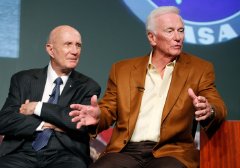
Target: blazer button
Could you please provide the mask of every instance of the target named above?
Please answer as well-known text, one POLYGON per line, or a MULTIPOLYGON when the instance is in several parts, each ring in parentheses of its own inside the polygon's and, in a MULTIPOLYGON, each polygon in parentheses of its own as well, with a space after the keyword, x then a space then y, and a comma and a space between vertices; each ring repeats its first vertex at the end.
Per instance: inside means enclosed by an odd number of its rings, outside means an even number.
POLYGON ((123 143, 126 144, 127 144, 127 140, 124 140, 123 143))

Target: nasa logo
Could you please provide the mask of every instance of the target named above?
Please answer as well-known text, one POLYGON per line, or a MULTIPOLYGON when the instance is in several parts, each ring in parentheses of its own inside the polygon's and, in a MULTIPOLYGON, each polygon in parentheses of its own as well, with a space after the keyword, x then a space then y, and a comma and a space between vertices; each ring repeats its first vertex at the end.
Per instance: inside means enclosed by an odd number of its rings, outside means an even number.
POLYGON ((158 0, 138 0, 136 4, 136 0, 124 0, 124 2, 135 15, 139 18, 145 23, 147 17, 151 11, 159 6, 175 6, 179 8, 183 19, 185 24, 185 31, 186 35, 185 38, 185 42, 193 44, 206 45, 225 42, 235 38, 240 35, 240 0, 225 0, 221 1, 207 0, 196 1, 186 0, 166 0, 162 1, 158 0))

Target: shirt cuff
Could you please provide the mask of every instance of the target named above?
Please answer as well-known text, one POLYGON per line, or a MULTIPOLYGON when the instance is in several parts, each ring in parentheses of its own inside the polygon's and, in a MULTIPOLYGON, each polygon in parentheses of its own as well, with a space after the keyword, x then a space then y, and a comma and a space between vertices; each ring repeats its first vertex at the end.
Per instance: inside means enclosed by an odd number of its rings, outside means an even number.
POLYGON ((43 131, 45 129, 42 128, 45 122, 43 120, 37 128, 36 131, 43 131))
POLYGON ((34 113, 35 115, 40 116, 41 115, 41 111, 43 103, 44 102, 38 102, 35 108, 34 113))

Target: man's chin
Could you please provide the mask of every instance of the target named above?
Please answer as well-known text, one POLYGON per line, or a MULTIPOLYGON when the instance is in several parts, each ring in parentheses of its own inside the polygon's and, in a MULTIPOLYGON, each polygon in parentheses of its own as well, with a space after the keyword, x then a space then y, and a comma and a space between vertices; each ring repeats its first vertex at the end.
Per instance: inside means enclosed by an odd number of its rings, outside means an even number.
POLYGON ((75 69, 73 68, 77 67, 78 63, 77 65, 77 62, 70 62, 67 67, 70 69, 75 69))
POLYGON ((179 56, 182 51, 180 50, 176 50, 171 53, 173 56, 179 56))

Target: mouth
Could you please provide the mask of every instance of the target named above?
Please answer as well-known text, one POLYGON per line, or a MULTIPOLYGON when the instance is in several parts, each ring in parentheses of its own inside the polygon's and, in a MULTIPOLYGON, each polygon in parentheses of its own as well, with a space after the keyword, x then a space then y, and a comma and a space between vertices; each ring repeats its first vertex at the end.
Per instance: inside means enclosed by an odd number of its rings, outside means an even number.
POLYGON ((181 49, 182 47, 182 45, 174 45, 173 48, 176 49, 181 49))
POLYGON ((73 59, 66 59, 71 62, 75 62, 79 60, 75 58, 71 58, 73 59))

